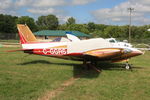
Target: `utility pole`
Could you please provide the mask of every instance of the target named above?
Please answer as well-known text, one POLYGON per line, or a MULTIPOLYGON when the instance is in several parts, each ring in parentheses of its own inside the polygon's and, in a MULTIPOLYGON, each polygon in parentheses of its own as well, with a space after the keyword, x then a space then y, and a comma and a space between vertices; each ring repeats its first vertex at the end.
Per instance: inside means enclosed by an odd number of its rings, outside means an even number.
POLYGON ((133 8, 130 7, 129 9, 128 7, 130 19, 129 20, 129 43, 131 43, 131 19, 132 11, 135 9, 133 8))

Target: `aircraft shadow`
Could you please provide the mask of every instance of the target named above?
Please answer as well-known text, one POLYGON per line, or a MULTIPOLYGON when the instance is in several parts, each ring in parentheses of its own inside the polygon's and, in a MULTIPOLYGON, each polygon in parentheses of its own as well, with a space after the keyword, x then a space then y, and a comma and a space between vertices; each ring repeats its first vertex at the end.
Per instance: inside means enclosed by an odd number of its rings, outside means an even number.
POLYGON ((76 77, 81 78, 95 78, 99 76, 101 74, 92 69, 89 70, 83 69, 82 64, 72 63, 62 63, 52 62, 44 60, 33 60, 35 61, 30 61, 17 64, 18 65, 22 65, 23 66, 33 64, 39 64, 37 63, 44 64, 48 64, 63 65, 68 65, 65 67, 72 67, 73 65, 73 77, 78 78, 76 77))
POLYGON ((53 64, 51 62, 44 60, 36 60, 27 62, 17 64, 19 65, 23 65, 36 64, 40 63, 41 64, 53 64))
MULTIPOLYGON (((35 60, 33 61, 32 61, 20 63, 17 65, 27 65, 40 63, 41 64, 48 64, 63 65, 68 65, 65 67, 69 67, 73 66, 73 77, 86 78, 94 78, 98 77, 101 73, 102 72, 97 72, 97 71, 93 69, 89 69, 89 70, 83 68, 82 65, 83 64, 71 63, 62 63, 52 62, 44 60, 35 60)), ((124 64, 116 63, 110 63, 106 62, 108 63, 103 62, 105 63, 100 62, 96 67, 100 70, 102 71, 104 70, 108 70, 112 71, 115 70, 122 71, 126 71, 123 65, 124 64)), ((142 67, 133 67, 133 69, 142 69, 142 67)))
POLYGON ((97 67, 103 70, 118 70, 123 71, 124 67, 123 69, 123 65, 115 63, 103 62, 105 63, 101 62, 99 63, 98 63, 97 67))
MULTIPOLYGON (((126 71, 125 66, 123 63, 115 63, 103 62, 105 63, 101 62, 99 63, 98 63, 97 67, 103 70, 113 70, 126 71)), ((131 64, 133 70, 134 69, 143 69, 143 67, 138 67, 131 64)))

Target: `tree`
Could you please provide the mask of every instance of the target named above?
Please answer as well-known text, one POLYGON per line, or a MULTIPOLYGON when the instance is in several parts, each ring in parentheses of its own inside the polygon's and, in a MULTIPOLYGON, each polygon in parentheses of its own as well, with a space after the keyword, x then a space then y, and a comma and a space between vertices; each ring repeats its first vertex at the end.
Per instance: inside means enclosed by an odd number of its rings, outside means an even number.
POLYGON ((126 39, 128 39, 129 35, 129 25, 123 25, 125 26, 120 26, 121 32, 120 37, 122 37, 126 39))
POLYGON ((19 18, 18 18, 16 22, 18 23, 16 24, 27 24, 30 28, 32 31, 37 31, 37 26, 35 24, 34 19, 28 16, 23 16, 19 18))
POLYGON ((104 31, 104 29, 109 25, 99 24, 95 24, 95 29, 98 30, 104 31))
POLYGON ((96 38, 99 37, 104 37, 104 35, 103 31, 99 30, 96 30, 92 32, 91 31, 90 35, 96 38))
POLYGON ((48 15, 46 16, 40 16, 37 21, 38 22, 36 22, 39 27, 39 29, 48 29, 53 30, 57 29, 59 24, 58 19, 55 15, 48 15))
POLYGON ((0 14, 0 32, 5 33, 16 33, 16 28, 15 27, 16 25, 15 20, 18 18, 16 16, 6 15, 0 14))
POLYGON ((58 26, 58 30, 67 30, 67 28, 68 28, 66 24, 63 24, 58 26))
POLYGON ((85 33, 89 33, 88 29, 87 29, 86 25, 82 24, 71 24, 73 25, 69 25, 67 29, 68 30, 79 31, 85 33))
POLYGON ((66 23, 68 25, 76 24, 76 20, 72 17, 68 18, 68 19, 66 23))
POLYGON ((143 31, 138 33, 141 34, 139 33, 144 33, 142 34, 143 38, 150 38, 150 31, 147 30, 150 29, 150 25, 143 25, 145 26, 141 26, 140 29, 143 31))
POLYGON ((96 26, 94 22, 89 22, 87 25, 89 32, 93 32, 95 30, 96 26))
POLYGON ((112 37, 116 38, 120 37, 121 31, 120 27, 118 26, 108 26, 107 29, 106 27, 104 31, 105 37, 112 37))

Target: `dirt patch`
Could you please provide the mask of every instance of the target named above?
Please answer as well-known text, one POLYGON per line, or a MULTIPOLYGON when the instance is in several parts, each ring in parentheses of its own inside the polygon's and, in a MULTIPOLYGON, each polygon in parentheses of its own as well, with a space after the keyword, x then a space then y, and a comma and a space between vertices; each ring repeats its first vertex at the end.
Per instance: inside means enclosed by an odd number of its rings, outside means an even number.
POLYGON ((62 93, 66 87, 70 86, 71 85, 78 79, 79 79, 79 76, 75 77, 76 78, 73 77, 66 81, 62 84, 61 85, 60 87, 54 90, 48 92, 42 97, 37 100, 50 100, 55 97, 62 93))
POLYGON ((3 45, 3 47, 22 47, 19 45, 3 45))
POLYGON ((1 45, 2 43, 2 47, 21 47, 19 43, 15 43, 5 42, 0 42, 1 45))

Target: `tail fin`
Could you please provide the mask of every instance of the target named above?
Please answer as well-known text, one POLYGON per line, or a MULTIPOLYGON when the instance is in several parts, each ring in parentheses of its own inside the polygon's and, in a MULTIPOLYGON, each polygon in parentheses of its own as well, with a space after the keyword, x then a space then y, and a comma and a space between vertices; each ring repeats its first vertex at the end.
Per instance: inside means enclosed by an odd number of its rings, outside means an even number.
POLYGON ((30 29, 27 25, 19 24, 17 24, 17 26, 20 38, 21 44, 32 43, 33 42, 37 42, 37 41, 36 37, 35 37, 30 29))
POLYGON ((71 40, 72 41, 80 41, 80 39, 76 36, 71 33, 73 32, 66 32, 67 38, 71 40))

